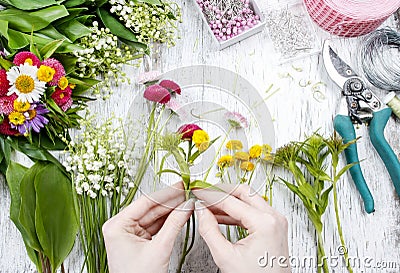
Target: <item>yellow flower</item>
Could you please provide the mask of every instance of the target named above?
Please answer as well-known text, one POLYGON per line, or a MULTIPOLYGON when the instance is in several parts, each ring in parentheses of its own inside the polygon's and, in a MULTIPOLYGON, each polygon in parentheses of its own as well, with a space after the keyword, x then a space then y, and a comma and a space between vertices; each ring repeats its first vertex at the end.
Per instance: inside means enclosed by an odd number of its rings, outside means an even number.
POLYGON ((223 156, 219 159, 217 164, 221 169, 227 167, 231 167, 233 165, 234 161, 232 156, 230 155, 225 155, 223 156))
POLYGON ((266 144, 265 143, 262 147, 262 152, 265 154, 270 154, 272 151, 272 147, 270 145, 266 144))
POLYGON ((255 167, 255 166, 252 162, 248 161, 245 161, 241 163, 240 168, 245 171, 253 171, 255 167))
POLYGON ((18 112, 14 112, 16 111, 13 112, 9 115, 9 119, 10 123, 14 124, 15 125, 20 125, 24 124, 24 123, 26 119, 25 117, 22 113, 18 112))
POLYGON ((268 161, 272 161, 274 158, 272 154, 268 154, 264 156, 263 160, 268 161))
POLYGON ((69 83, 67 78, 64 76, 62 77, 61 77, 58 83, 58 87, 62 90, 63 90, 68 87, 69 83))
POLYGON ((250 157, 254 159, 255 158, 259 158, 262 152, 262 146, 258 145, 255 145, 251 147, 249 151, 250 157))
POLYGON ((203 130, 197 130, 193 132, 192 140, 193 142, 199 151, 202 152, 208 149, 210 142, 209 135, 203 130))
POLYGON ((18 101, 20 100, 15 100, 13 104, 14 108, 15 111, 20 112, 22 113, 27 111, 29 110, 31 105, 30 104, 30 103, 26 101, 27 102, 18 101))
POLYGON ((235 159, 243 161, 248 161, 250 159, 250 155, 246 152, 236 152, 234 156, 235 159))
POLYGON ((75 89, 76 85, 77 84, 74 84, 70 83, 69 86, 71 89, 75 89))
POLYGON ((262 197, 267 203, 269 200, 268 196, 264 195, 262 197))
POLYGON ((37 78, 41 81, 45 82, 49 82, 52 80, 55 73, 55 69, 52 68, 48 66, 42 65, 41 65, 38 70, 37 73, 37 78))
POLYGON ((243 145, 241 141, 239 140, 231 140, 227 142, 226 147, 228 150, 232 150, 234 151, 243 149, 243 145))

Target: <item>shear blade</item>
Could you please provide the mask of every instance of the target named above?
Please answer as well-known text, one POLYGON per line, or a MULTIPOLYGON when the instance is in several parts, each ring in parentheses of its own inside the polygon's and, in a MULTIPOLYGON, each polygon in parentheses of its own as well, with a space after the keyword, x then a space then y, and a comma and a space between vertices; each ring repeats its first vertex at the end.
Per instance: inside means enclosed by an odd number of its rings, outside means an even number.
POLYGON ((357 75, 350 66, 343 61, 332 48, 330 45, 330 40, 325 40, 323 48, 323 56, 324 64, 328 74, 333 81, 339 86, 343 88, 345 83, 348 79, 353 77, 357 77, 357 75))

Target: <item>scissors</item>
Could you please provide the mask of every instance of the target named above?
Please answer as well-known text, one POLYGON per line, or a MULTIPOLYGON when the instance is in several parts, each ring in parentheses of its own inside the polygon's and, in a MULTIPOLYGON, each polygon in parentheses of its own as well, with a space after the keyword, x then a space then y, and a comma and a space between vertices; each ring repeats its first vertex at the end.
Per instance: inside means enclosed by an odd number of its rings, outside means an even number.
MULTIPOLYGON (((386 166, 397 193, 400 197, 400 165, 399 160, 390 146, 384 136, 384 130, 389 119, 393 111, 388 107, 367 87, 365 83, 354 71, 351 67, 344 62, 330 46, 330 40, 324 42, 323 53, 323 58, 325 67, 330 77, 341 89, 342 95, 339 112, 334 119, 334 128, 340 134, 345 144, 357 138, 353 124, 366 124, 369 128, 370 139, 373 145, 386 166)), ((374 206, 374 200, 363 175, 360 165, 358 163, 349 169, 354 182, 363 200, 365 209, 367 213, 371 213, 375 211, 374 206)), ((359 162, 357 147, 355 142, 345 150, 347 164, 355 163, 359 162)))

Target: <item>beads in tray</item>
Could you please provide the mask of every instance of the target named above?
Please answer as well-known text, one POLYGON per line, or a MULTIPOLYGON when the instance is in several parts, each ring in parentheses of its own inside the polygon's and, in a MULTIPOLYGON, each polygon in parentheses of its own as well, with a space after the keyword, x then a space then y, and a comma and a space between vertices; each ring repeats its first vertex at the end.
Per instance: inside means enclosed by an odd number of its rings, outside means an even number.
POLYGON ((211 30, 219 42, 220 41, 225 41, 239 35, 245 31, 250 29, 259 24, 260 24, 260 16, 256 14, 249 0, 196 0, 196 1, 204 15, 211 30))

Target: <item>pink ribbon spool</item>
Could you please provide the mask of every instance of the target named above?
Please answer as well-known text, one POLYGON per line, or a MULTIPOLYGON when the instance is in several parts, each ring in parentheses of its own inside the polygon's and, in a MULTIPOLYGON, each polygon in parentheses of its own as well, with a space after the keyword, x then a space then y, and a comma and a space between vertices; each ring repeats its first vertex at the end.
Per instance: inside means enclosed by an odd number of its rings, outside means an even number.
POLYGON ((304 0, 305 5, 310 16, 320 27, 333 34, 346 37, 355 37, 367 34, 375 30, 390 16, 400 7, 400 0, 304 0))

